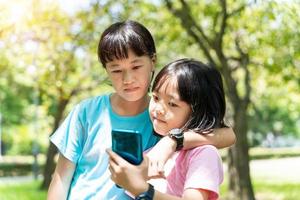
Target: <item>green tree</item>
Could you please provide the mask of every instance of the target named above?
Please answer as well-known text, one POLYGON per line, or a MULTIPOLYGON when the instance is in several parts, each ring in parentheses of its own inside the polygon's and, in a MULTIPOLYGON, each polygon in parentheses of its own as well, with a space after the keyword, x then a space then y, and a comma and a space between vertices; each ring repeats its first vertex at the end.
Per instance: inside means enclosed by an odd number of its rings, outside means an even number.
MULTIPOLYGON (((294 28, 299 22, 299 18, 298 14, 299 8, 298 4, 290 2, 281 3, 277 3, 273 1, 264 2, 232 1, 227 0, 198 2, 179 0, 181 1, 171 1, 165 0, 166 6, 169 10, 174 15, 193 41, 197 45, 208 62, 220 69, 224 76, 227 96, 231 104, 231 109, 234 125, 234 129, 237 135, 237 141, 235 146, 229 150, 229 188, 238 199, 255 199, 249 174, 248 137, 249 128, 248 125, 249 116, 259 116, 258 110, 252 109, 264 104, 262 97, 268 95, 267 101, 277 94, 274 90, 266 93, 265 92, 273 87, 268 86, 260 93, 261 82, 270 83, 278 90, 278 86, 284 90, 282 82, 288 84, 297 95, 297 87, 294 83, 299 82, 299 69, 297 69, 297 64, 299 60, 299 53, 294 49, 299 49, 299 33, 298 29, 294 28)), ((297 118, 298 114, 294 114, 275 111, 279 114, 272 116, 277 119, 289 116, 291 120, 282 122, 287 123, 297 118)), ((270 116, 275 113, 271 106, 270 109, 262 111, 266 114, 270 116)), ((284 104, 275 102, 276 106, 284 109, 284 104)), ((259 117, 255 119, 256 123, 260 123, 259 117)), ((291 102, 286 99, 279 102, 291 102)))
POLYGON ((250 118, 250 128, 255 135, 260 134, 264 135, 271 132, 277 135, 289 135, 300 136, 298 125, 300 116, 299 76, 300 78, 299 61, 299 46, 300 36, 299 31, 296 27, 300 24, 299 17, 300 5, 296 1, 283 3, 272 1, 259 4, 256 9, 259 13, 259 18, 262 20, 257 20, 258 25, 255 27, 251 27, 251 33, 254 33, 256 37, 251 40, 252 46, 250 53, 255 67, 251 72, 253 78, 252 85, 255 91, 252 96, 253 103, 250 108, 249 112, 250 118))
MULTIPOLYGON (((101 89, 101 85, 106 82, 106 77, 105 72, 99 64, 95 53, 98 39, 93 25, 95 22, 93 17, 96 13, 80 12, 75 15, 69 15, 62 10, 57 3, 33 0, 29 1, 19 1, 20 5, 11 3, 11 9, 17 20, 6 25, 10 29, 0 33, 6 36, 6 42, 17 43, 6 50, 11 57, 5 55, 8 60, 12 60, 15 65, 21 72, 22 78, 30 87, 36 91, 35 95, 29 92, 26 92, 36 99, 32 104, 38 103, 53 120, 51 132, 52 133, 56 130, 64 117, 70 103, 72 104, 79 99, 88 95, 94 94, 101 89), (13 8, 20 8, 19 13, 14 13, 13 8)), ((57 151, 53 144, 50 143, 47 153, 47 158, 44 173, 44 180, 42 184, 42 188, 47 188, 50 182, 53 171, 55 166, 54 157, 57 151)), ((12 72, 12 77, 15 78, 17 74, 12 72)), ((11 84, 7 89, 11 91, 11 84)), ((16 87, 21 91, 21 86, 16 87)), ((7 92, 5 98, 9 97, 7 92)), ((28 96, 23 99, 30 99, 28 96)), ((100 6, 98 3, 94 6, 100 6)))
POLYGON ((247 112, 250 101, 251 90, 249 65, 250 59, 248 51, 242 44, 243 40, 239 27, 236 25, 238 18, 240 18, 247 5, 244 3, 227 2, 226 0, 221 0, 217 2, 202 2, 197 5, 190 3, 190 4, 183 0, 176 2, 166 0, 166 5, 170 11, 179 19, 182 26, 199 47, 203 53, 208 62, 214 66, 220 69, 224 77, 228 97, 232 105, 234 125, 234 130, 237 136, 237 140, 236 145, 229 150, 229 177, 230 175, 229 187, 239 199, 255 199, 250 177, 249 168, 249 159, 247 134, 248 128, 247 123, 248 119, 247 112), (242 74, 237 77, 237 73, 242 74))

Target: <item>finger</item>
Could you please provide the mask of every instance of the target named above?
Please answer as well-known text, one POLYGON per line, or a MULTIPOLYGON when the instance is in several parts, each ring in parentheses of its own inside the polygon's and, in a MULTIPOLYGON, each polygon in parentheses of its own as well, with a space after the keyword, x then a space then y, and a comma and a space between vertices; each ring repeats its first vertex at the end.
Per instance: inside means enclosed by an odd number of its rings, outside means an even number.
POLYGON ((152 179, 165 178, 164 176, 159 175, 155 175, 148 178, 152 179))
POLYGON ((116 153, 110 149, 106 149, 106 151, 108 154, 110 158, 111 159, 120 166, 124 166, 131 165, 128 161, 123 158, 116 153))
POLYGON ((112 166, 109 166, 108 168, 112 176, 114 176, 115 172, 112 166))
POLYGON ((162 162, 158 162, 157 167, 158 174, 159 173, 164 173, 164 164, 162 162))
POLYGON ((114 168, 114 171, 117 171, 115 169, 118 168, 118 165, 114 160, 110 159, 109 162, 109 168, 110 166, 113 170, 114 168))
POLYGON ((157 162, 155 161, 153 161, 149 163, 148 168, 148 176, 150 176, 150 177, 158 175, 157 168, 157 162))
POLYGON ((106 151, 110 159, 115 161, 115 159, 116 157, 118 155, 109 148, 107 148, 106 151))
POLYGON ((149 164, 149 157, 145 154, 143 154, 143 160, 142 165, 144 165, 148 166, 149 164))

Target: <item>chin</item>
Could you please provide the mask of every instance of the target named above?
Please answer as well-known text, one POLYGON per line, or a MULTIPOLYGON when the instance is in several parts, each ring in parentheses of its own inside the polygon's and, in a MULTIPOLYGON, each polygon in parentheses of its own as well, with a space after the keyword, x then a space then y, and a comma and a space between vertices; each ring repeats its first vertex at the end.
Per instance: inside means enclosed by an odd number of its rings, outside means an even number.
POLYGON ((154 127, 154 131, 159 135, 164 136, 168 134, 168 131, 162 130, 154 127))
POLYGON ((123 98, 130 102, 133 102, 141 100, 144 96, 139 94, 137 95, 126 95, 125 97, 125 94, 123 98))

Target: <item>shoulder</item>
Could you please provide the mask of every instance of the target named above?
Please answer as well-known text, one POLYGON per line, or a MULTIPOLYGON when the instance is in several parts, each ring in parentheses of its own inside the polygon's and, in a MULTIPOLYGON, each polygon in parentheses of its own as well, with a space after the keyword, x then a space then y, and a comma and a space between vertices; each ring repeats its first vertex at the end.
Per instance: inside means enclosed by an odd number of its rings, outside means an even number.
POLYGON ((209 145, 204 145, 186 151, 186 156, 192 158, 192 159, 197 158, 197 159, 202 158, 214 160, 218 160, 222 158, 221 157, 218 150, 215 146, 209 145))
POLYGON ((103 108, 108 106, 109 102, 109 94, 103 94, 105 95, 101 95, 93 97, 88 98, 83 100, 76 105, 75 106, 74 110, 76 110, 79 112, 90 112, 102 110, 103 108))
POLYGON ((201 145, 203 146, 199 146, 195 148, 188 150, 190 153, 214 153, 219 154, 218 150, 215 146, 211 145, 201 145))
POLYGON ((96 107, 101 104, 107 104, 109 101, 109 94, 106 94, 98 96, 88 98, 81 101, 78 105, 79 107, 83 108, 96 107))
POLYGON ((104 95, 97 96, 89 98, 83 100, 77 104, 75 106, 72 110, 72 113, 79 117, 82 120, 90 117, 93 116, 99 115, 103 109, 107 108, 109 103, 109 96, 108 94, 104 94, 104 95))

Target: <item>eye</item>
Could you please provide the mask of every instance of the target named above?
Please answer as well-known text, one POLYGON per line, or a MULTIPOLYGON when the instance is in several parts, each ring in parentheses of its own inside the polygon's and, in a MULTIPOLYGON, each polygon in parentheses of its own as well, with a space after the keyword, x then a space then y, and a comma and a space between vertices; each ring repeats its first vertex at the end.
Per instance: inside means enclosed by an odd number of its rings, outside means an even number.
POLYGON ((159 98, 156 94, 152 94, 152 97, 155 102, 159 100, 159 98))
POLYGON ((111 71, 111 73, 121 73, 123 71, 119 70, 115 70, 111 71))
POLYGON ((137 65, 139 66, 135 66, 131 69, 136 70, 142 67, 142 65, 137 65))
POLYGON ((168 105, 172 107, 178 107, 178 105, 173 102, 169 102, 168 105))

